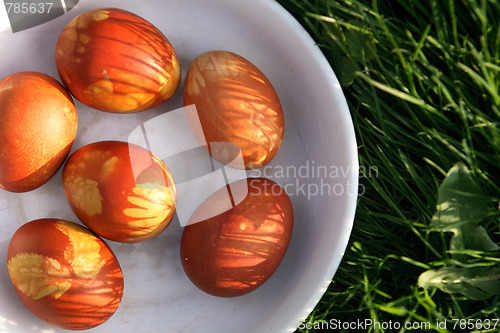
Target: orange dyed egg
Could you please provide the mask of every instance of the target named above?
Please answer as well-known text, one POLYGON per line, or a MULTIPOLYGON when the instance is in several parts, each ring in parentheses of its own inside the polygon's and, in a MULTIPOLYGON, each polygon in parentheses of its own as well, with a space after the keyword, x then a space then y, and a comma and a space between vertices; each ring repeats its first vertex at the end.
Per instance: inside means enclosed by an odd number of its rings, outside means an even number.
POLYGON ((196 58, 189 68, 186 76, 184 90, 184 106, 195 105, 197 110, 203 133, 194 133, 198 136, 202 135, 208 146, 209 152, 213 158, 226 165, 230 164, 241 151, 245 169, 253 169, 262 167, 271 161, 277 153, 281 145, 284 134, 284 120, 282 108, 279 98, 271 83, 263 73, 254 65, 246 59, 234 53, 225 51, 209 51, 196 58), (231 145, 209 145, 215 142, 232 143, 236 149, 230 149, 231 145))
POLYGON ((35 72, 18 72, 0 80, 0 188, 13 192, 26 192, 36 189, 51 179, 61 166, 69 153, 77 133, 77 113, 71 97, 61 83, 46 74, 35 72))
POLYGON ((56 47, 56 64, 61 79, 73 96, 81 102, 93 108, 104 111, 122 113, 143 111, 157 106, 169 99, 176 91, 180 83, 181 71, 177 56, 171 44, 161 31, 143 18, 125 10, 114 8, 101 8, 88 11, 72 19, 60 34, 56 47))
POLYGON ((112 316, 120 305, 124 289, 123 275, 117 259, 106 243, 86 228, 75 223, 56 219, 40 219, 26 223, 15 232, 9 244, 7 256, 8 272, 14 289, 27 308, 40 319, 58 327, 71 330, 86 330, 102 324, 112 316))
POLYGON ((99 235, 110 240, 121 242, 138 242, 150 239, 162 232, 169 224, 175 213, 176 191, 175 183, 169 170, 159 158, 146 149, 129 143, 118 141, 101 141, 84 146, 75 151, 68 159, 63 169, 63 186, 66 197, 72 209, 77 216, 86 226, 99 235))
MULTIPOLYGON (((187 276, 200 290, 212 295, 222 297, 232 297, 244 295, 260 287, 275 271, 283 259, 290 241, 293 227, 293 210, 292 203, 282 187, 270 180, 263 178, 252 178, 231 184, 231 188, 240 188, 245 182, 249 192, 242 201, 229 210, 223 213, 196 223, 187 225, 184 230, 181 238, 180 251, 182 265, 187 276)), ((193 216, 204 215, 221 201, 226 200, 229 187, 224 187, 216 192, 210 197, 194 212, 193 216)))

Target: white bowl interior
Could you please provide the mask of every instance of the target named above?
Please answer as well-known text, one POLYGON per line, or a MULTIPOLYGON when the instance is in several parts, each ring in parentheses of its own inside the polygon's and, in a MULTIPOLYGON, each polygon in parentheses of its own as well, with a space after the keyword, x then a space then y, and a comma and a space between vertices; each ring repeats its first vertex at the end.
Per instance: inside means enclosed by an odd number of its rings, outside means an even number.
MULTIPOLYGON (((228 50, 244 56, 262 70, 273 84, 282 102, 285 115, 285 138, 281 150, 267 168, 252 172, 251 176, 268 176, 283 185, 294 204, 295 224, 292 239, 285 258, 273 276, 259 289, 242 297, 224 299, 206 295, 191 284, 183 272, 179 257, 179 245, 182 228, 175 219, 161 235, 149 241, 137 244, 121 244, 108 241, 120 261, 125 277, 125 293, 121 306, 110 320, 91 331, 110 332, 266 332, 293 331, 314 307, 326 289, 339 265, 351 232, 357 198, 358 176, 357 147, 350 114, 340 86, 330 66, 310 37, 293 17, 272 0, 239 1, 225 0, 171 0, 115 1, 80 0, 79 4, 65 15, 37 27, 13 34, 10 29, 4 9, 0 8, 0 45, 3 49, 0 79, 17 71, 33 70, 46 73, 58 79, 54 58, 55 45, 60 31, 71 18, 93 8, 113 6, 129 10, 149 20, 164 33, 173 45, 179 57, 184 75, 192 60, 205 51, 220 49, 228 50)), ((16 194, 0 191, 0 259, 5 260, 9 241, 15 230, 25 223, 36 218, 51 217, 78 221, 65 200, 60 172, 46 184, 33 192, 16 194)), ((126 140, 133 129, 148 120, 182 106, 182 88, 170 101, 150 111, 128 115, 109 114, 90 109, 76 101, 79 117, 79 129, 73 150, 92 142, 103 140, 126 140)), ((18 333, 37 332, 64 332, 41 321, 30 313, 15 294, 5 266, 0 271, 0 332, 18 333)))

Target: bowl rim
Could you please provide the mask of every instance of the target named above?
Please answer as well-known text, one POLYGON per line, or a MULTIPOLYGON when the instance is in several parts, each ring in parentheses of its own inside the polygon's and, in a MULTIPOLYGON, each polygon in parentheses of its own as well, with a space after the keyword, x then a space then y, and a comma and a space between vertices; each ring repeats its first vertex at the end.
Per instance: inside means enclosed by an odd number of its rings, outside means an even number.
POLYGON ((339 245, 332 255, 330 262, 324 274, 321 278, 324 282, 316 288, 315 293, 311 294, 308 299, 304 300, 304 304, 300 313, 296 313, 286 326, 288 331, 293 332, 310 314, 323 296, 334 277, 339 267, 347 247, 350 238, 355 216, 357 206, 359 179, 359 163, 357 149, 356 136, 352 119, 348 105, 337 77, 332 67, 316 42, 313 38, 294 16, 280 4, 276 1, 268 0, 259 0, 263 6, 268 6, 276 20, 281 19, 284 25, 288 26, 294 31, 295 35, 299 40, 298 44, 311 45, 311 47, 302 49, 302 52, 306 52, 308 57, 322 69, 327 86, 325 89, 333 92, 331 96, 333 102, 341 106, 338 111, 342 113, 341 118, 343 122, 340 126, 345 132, 346 136, 346 143, 348 146, 349 163, 348 167, 357 172, 349 172, 351 187, 351 191, 349 191, 349 197, 348 204, 345 208, 343 230, 340 234, 338 242, 339 245))

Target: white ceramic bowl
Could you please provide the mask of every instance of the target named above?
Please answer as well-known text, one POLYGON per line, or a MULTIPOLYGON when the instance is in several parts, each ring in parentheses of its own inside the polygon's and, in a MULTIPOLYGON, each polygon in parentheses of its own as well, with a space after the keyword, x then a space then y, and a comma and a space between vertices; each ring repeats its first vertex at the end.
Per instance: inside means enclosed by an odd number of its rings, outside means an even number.
MULTIPOLYGON (((184 74, 194 58, 206 51, 220 49, 235 52, 247 58, 262 70, 273 84, 283 104, 286 125, 284 142, 277 156, 267 168, 252 174, 270 177, 285 187, 293 202, 295 214, 295 225, 291 242, 285 258, 273 276, 260 288, 245 296, 227 299, 210 296, 197 289, 184 274, 179 257, 179 245, 182 227, 176 220, 160 235, 149 241, 137 244, 123 244, 108 242, 120 261, 125 277, 125 292, 121 306, 109 321, 92 330, 96 332, 290 332, 313 310, 338 268, 350 235, 357 201, 358 173, 357 147, 351 118, 343 93, 334 73, 314 41, 292 16, 273 0, 236 1, 232 0, 106 0, 80 0, 77 6, 62 16, 41 25, 14 34, 10 28, 5 9, 0 5, 0 45, 2 52, 0 71, 1 78, 18 71, 40 71, 59 79, 54 62, 55 45, 60 31, 75 16, 93 8, 113 6, 132 11, 153 23, 164 33, 176 49, 184 74)), ((24 223, 37 218, 51 217, 78 221, 65 200, 60 172, 46 184, 33 192, 17 194, 0 191, 0 264, 5 265, 0 271, 0 332, 18 333, 41 332, 64 332, 39 320, 24 307, 11 286, 5 263, 8 243, 15 230, 24 223)), ((182 88, 170 101, 150 111, 128 115, 109 114, 90 109, 78 102, 79 128, 73 150, 91 142, 110 139, 126 141, 133 129, 146 121, 182 106, 182 88)))

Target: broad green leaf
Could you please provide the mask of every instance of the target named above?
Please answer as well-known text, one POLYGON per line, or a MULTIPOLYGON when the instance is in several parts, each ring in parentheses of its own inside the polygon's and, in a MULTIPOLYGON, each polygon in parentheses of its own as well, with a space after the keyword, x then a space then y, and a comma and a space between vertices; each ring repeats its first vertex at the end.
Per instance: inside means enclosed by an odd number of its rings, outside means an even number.
POLYGON ((346 87, 352 83, 356 77, 356 73, 357 69, 356 66, 352 60, 346 56, 340 55, 333 55, 330 57, 334 60, 332 61, 333 65, 332 66, 341 86, 346 87))
MULTIPOLYGON (((359 64, 363 65, 376 57, 376 44, 372 34, 366 30, 358 28, 363 23, 358 21, 340 25, 336 24, 336 20, 327 20, 329 31, 325 36, 328 47, 328 57, 338 79, 343 88, 348 86, 356 79, 356 72, 360 70, 359 64)), ((325 20, 325 17, 319 17, 320 20, 325 20)))
POLYGON ((495 251, 500 248, 493 242, 488 234, 484 228, 474 223, 468 223, 463 225, 455 231, 455 235, 450 242, 450 250, 460 250, 469 249, 481 251, 495 251))
POLYGON ((373 59, 376 55, 375 43, 372 35, 366 32, 353 30, 354 29, 347 29, 344 33, 346 45, 350 52, 349 56, 353 58, 354 61, 364 64, 368 61, 373 59))
POLYGON ((433 218, 433 225, 444 230, 449 227, 453 227, 457 224, 467 221, 472 220, 489 212, 489 208, 485 199, 482 191, 472 177, 469 170, 463 163, 459 162, 450 169, 442 183, 438 191, 438 195, 437 210, 433 218))
POLYGON ((445 267, 438 270, 428 270, 421 274, 418 279, 418 285, 423 288, 427 289, 432 288, 437 288, 447 293, 460 293, 471 299, 478 300, 486 299, 494 295, 500 295, 500 269, 488 267, 472 268, 450 267, 445 267))
MULTIPOLYGON (((449 170, 439 189, 438 196, 437 209, 431 223, 433 230, 450 232, 454 233, 450 246, 452 250, 470 249, 484 251, 496 251, 500 247, 493 242, 483 227, 477 224, 480 219, 487 215, 491 211, 486 198, 481 189, 473 179, 467 167, 462 163, 458 163, 449 170)), ((456 260, 464 260, 464 256, 460 255, 453 255, 456 260)))

